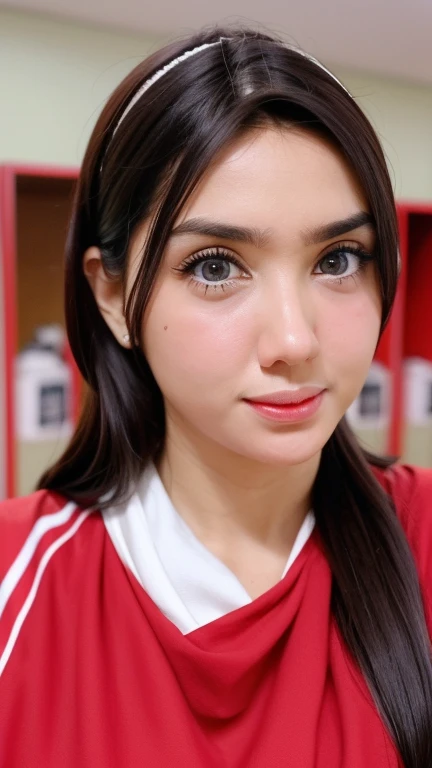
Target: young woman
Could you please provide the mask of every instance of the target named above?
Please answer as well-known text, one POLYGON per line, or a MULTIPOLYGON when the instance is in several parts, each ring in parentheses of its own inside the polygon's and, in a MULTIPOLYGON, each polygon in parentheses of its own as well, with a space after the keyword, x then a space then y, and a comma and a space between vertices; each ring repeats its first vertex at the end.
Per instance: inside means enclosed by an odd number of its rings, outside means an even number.
POLYGON ((4 502, 0 512, 0 763, 3 768, 194 766, 221 768, 426 768, 432 765, 431 587, 432 583, 432 473, 375 459, 360 449, 343 416, 361 390, 395 295, 399 270, 395 204, 382 150, 368 121, 344 87, 315 60, 275 39, 247 30, 215 29, 165 47, 137 67, 115 91, 96 125, 84 160, 67 243, 66 306, 69 340, 88 389, 87 403, 69 448, 31 497, 4 502))

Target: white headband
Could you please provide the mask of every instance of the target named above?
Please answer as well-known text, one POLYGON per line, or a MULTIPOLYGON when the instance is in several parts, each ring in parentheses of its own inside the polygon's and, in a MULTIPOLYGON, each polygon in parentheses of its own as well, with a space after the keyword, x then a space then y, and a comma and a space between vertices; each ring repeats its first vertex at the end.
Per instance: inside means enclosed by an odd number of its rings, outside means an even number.
MULTIPOLYGON (((221 44, 223 40, 230 40, 230 38, 220 38, 220 40, 210 43, 203 44, 191 50, 187 51, 178 57, 168 63, 148 79, 143 84, 134 95, 120 117, 112 134, 112 138, 122 122, 130 111, 140 99, 143 94, 166 73, 182 62, 202 51, 208 48, 221 44)), ((292 48, 297 52, 314 63, 322 69, 328 74, 350 95, 348 91, 335 75, 331 72, 315 58, 301 50, 292 48)))
POLYGON ((201 45, 191 50, 187 51, 178 57, 168 63, 147 80, 144 83, 135 94, 125 109, 119 120, 113 133, 113 136, 121 123, 129 112, 147 90, 168 71, 192 56, 210 47, 221 44, 222 38, 218 40, 218 41, 201 45))

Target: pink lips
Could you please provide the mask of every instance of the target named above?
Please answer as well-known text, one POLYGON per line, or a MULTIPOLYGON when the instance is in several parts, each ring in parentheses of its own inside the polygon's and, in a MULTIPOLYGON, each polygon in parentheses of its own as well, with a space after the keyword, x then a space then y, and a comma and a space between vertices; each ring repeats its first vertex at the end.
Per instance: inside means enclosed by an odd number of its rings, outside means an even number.
POLYGON ((300 421, 309 418, 315 414, 319 408, 323 399, 325 392, 324 387, 312 386, 293 391, 288 390, 276 392, 251 399, 246 398, 245 402, 262 416, 273 421, 287 423, 300 421))

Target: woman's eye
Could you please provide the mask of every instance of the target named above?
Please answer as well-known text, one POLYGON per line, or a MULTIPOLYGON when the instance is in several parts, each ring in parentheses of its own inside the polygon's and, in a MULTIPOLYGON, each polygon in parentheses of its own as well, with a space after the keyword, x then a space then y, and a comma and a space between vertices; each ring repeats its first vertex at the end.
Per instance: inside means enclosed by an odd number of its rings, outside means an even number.
POLYGON ((217 283, 226 281, 232 279, 238 278, 242 273, 238 266, 225 258, 209 258, 195 264, 193 268, 190 272, 198 282, 209 283, 217 283))
POLYGON ((345 248, 339 250, 333 251, 322 258, 318 264, 316 273, 326 275, 333 277, 347 277, 356 273, 360 268, 363 262, 370 260, 369 256, 358 249, 349 250, 345 248))
POLYGON ((213 286, 215 292, 219 289, 224 292, 227 288, 235 287, 239 278, 245 278, 250 276, 247 271, 237 259, 235 255, 220 248, 216 248, 196 253, 187 258, 180 266, 173 269, 184 276, 187 276, 191 282, 207 291, 210 286, 213 286))

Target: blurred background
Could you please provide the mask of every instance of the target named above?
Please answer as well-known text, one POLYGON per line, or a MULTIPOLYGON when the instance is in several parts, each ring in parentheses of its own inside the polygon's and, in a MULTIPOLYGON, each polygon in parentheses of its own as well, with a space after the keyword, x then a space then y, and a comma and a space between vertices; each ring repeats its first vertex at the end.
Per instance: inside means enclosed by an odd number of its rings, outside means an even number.
POLYGON ((0 498, 29 493, 43 470, 61 451, 70 436, 80 408, 82 385, 66 345, 63 328, 62 267, 64 241, 74 184, 90 133, 104 102, 117 84, 141 59, 164 43, 207 24, 245 22, 282 35, 317 57, 341 79, 373 123, 384 146, 397 200, 403 268, 396 305, 361 395, 349 410, 349 418, 363 443, 377 452, 396 454, 413 463, 432 467, 432 45, 432 3, 428 0, 334 0, 297 3, 274 0, 219 0, 218 5, 197 1, 145 3, 132 0, 13 0, 0 4, 0 498))

